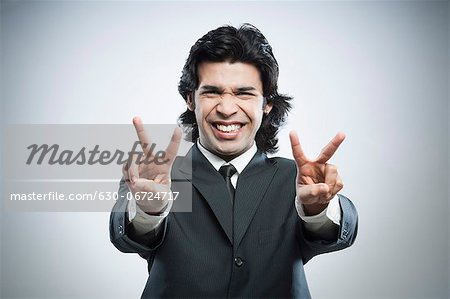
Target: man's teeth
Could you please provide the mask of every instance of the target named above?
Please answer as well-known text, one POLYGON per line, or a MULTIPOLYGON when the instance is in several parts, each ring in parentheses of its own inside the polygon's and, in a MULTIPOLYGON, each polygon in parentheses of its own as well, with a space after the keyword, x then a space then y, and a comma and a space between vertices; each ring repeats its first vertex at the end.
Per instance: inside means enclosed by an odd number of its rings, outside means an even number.
POLYGON ((216 124, 217 129, 224 132, 233 132, 239 130, 241 127, 242 126, 238 124, 228 125, 222 125, 218 124, 217 126, 216 124))

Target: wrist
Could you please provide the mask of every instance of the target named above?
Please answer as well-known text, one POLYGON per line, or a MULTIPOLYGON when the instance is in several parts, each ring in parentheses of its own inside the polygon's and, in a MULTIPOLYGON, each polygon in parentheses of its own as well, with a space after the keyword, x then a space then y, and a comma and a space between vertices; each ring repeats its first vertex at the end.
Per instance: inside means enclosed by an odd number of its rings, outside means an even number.
POLYGON ((159 216, 165 212, 167 208, 168 204, 169 201, 166 199, 160 200, 146 199, 148 198, 144 199, 136 200, 137 207, 143 212, 148 215, 155 216, 159 216))
POLYGON ((328 204, 329 203, 321 204, 318 203, 314 204, 304 204, 302 203, 304 214, 305 212, 305 216, 312 216, 320 214, 323 211, 327 208, 328 204))
POLYGON ((145 211, 146 214, 152 216, 161 216, 165 211, 168 205, 167 202, 162 208, 157 211, 145 211))

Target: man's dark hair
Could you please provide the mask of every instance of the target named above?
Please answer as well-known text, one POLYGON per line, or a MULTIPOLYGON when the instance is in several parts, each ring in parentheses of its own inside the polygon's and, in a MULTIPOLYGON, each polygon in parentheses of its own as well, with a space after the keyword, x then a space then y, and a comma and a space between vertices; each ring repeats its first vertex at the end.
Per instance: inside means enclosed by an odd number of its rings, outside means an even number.
MULTIPOLYGON (((272 48, 261 32, 251 24, 243 24, 239 29, 232 26, 223 26, 209 32, 201 38, 192 46, 189 56, 183 69, 178 88, 179 92, 187 102, 188 95, 194 96, 194 91, 198 88, 199 82, 197 72, 199 64, 203 62, 240 62, 252 64, 259 70, 263 87, 263 96, 266 103, 273 105, 269 114, 264 114, 261 125, 255 136, 256 146, 265 153, 273 153, 277 151, 278 138, 276 136, 280 127, 284 124, 287 114, 291 107, 289 101, 293 98, 278 93, 277 86, 279 71, 278 64, 272 52, 272 48)), ((198 127, 194 111, 187 110, 179 116, 179 123, 183 126, 188 138, 194 141, 199 137, 198 127)))

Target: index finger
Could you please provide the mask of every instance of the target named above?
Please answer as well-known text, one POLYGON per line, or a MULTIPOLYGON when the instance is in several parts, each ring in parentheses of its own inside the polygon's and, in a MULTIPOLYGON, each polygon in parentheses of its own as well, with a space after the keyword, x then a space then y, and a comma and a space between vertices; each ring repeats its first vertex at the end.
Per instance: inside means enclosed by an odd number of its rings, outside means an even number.
POLYGON ((291 131, 289 135, 293 155, 297 165, 300 166, 305 163, 308 162, 308 158, 305 155, 300 144, 300 142, 297 134, 295 131, 291 131))
POLYGON ((150 141, 148 137, 144 128, 144 126, 140 117, 137 116, 133 118, 133 123, 139 140, 144 153, 146 157, 149 153, 149 148, 150 141))
POLYGON ((336 135, 322 150, 318 157, 317 156, 316 162, 321 163, 325 163, 332 157, 339 147, 340 145, 344 140, 346 136, 343 132, 340 132, 336 134, 336 135))

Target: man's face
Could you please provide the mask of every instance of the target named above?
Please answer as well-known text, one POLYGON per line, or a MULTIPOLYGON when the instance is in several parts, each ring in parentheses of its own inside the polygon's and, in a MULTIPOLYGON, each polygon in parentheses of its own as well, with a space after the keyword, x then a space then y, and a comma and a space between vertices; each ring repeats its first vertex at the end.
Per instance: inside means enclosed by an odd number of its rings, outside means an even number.
POLYGON ((199 86, 194 95, 194 100, 189 96, 188 103, 189 109, 195 112, 199 133, 200 142, 205 148, 226 160, 230 160, 248 150, 254 142, 255 135, 261 124, 263 113, 270 111, 271 106, 267 105, 263 108, 263 88, 258 69, 250 64, 238 62, 234 63, 224 62, 203 62, 198 67, 199 86))

